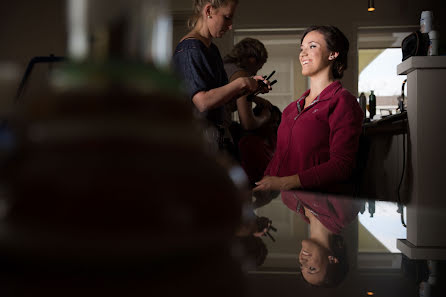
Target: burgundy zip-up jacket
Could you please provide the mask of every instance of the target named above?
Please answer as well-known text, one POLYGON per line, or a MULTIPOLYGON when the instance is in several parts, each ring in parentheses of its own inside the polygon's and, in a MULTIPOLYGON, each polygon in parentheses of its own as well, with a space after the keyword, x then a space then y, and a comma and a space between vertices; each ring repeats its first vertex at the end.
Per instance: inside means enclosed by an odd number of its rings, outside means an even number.
POLYGON ((363 113, 356 99, 351 93, 344 89, 339 81, 335 81, 324 89, 311 105, 304 109, 305 99, 311 90, 306 91, 298 100, 293 102, 284 109, 281 122, 278 131, 276 151, 263 175, 283 177, 298 174, 303 189, 319 190, 335 188, 337 184, 345 182, 349 179, 356 164, 356 155, 359 143, 359 139, 362 129, 363 113))
POLYGON ((327 229, 336 234, 340 234, 357 216, 361 206, 364 202, 357 200, 325 193, 318 193, 302 191, 281 191, 281 198, 284 204, 290 209, 300 214, 303 219, 308 223, 311 223, 305 214, 304 207, 308 208, 327 229))

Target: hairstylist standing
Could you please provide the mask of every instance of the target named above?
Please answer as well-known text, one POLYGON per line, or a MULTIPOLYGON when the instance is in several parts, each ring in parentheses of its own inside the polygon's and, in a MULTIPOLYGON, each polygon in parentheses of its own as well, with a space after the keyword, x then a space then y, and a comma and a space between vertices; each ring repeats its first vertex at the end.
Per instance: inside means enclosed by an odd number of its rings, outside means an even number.
MULTIPOLYGON (((212 43, 212 39, 222 37, 227 31, 232 29, 232 21, 238 1, 234 0, 194 0, 194 14, 188 24, 191 30, 180 42, 176 47, 173 59, 176 70, 180 72, 187 85, 188 93, 196 109, 206 117, 209 122, 218 128, 224 123, 225 111, 224 105, 230 100, 256 91, 259 87, 258 80, 264 80, 261 76, 249 77, 241 77, 229 83, 218 48, 212 43)), ((266 93, 270 87, 268 81, 263 81, 268 85, 261 90, 266 93)), ((214 141, 219 142, 220 137, 214 141)), ((220 149, 222 144, 218 143, 220 149)))
POLYGON ((338 80, 343 77, 343 72, 347 66, 347 58, 349 43, 346 37, 338 28, 331 26, 312 26, 305 31, 301 40, 299 60, 302 66, 302 75, 310 77, 311 87, 298 100, 293 102, 283 111, 281 123, 278 130, 278 136, 275 154, 265 171, 265 175, 254 190, 286 190, 297 188, 320 190, 328 190, 349 179, 356 164, 356 158, 362 126, 363 113, 355 97, 344 88, 338 80))

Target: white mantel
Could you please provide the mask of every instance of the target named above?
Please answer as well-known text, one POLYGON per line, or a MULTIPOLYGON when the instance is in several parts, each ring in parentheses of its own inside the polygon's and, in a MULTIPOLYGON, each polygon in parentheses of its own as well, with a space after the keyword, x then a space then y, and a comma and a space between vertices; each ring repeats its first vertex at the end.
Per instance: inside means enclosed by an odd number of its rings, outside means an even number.
POLYGON ((407 74, 407 105, 409 129, 407 144, 408 153, 407 166, 410 185, 409 196, 410 202, 407 206, 407 240, 398 240, 397 247, 410 258, 419 259, 446 259, 446 236, 444 236, 446 228, 446 56, 416 56, 408 59, 397 66, 397 74, 407 74))
POLYGON ((423 69, 446 69, 446 56, 413 56, 404 61, 397 66, 397 75, 404 75, 416 70, 423 69))

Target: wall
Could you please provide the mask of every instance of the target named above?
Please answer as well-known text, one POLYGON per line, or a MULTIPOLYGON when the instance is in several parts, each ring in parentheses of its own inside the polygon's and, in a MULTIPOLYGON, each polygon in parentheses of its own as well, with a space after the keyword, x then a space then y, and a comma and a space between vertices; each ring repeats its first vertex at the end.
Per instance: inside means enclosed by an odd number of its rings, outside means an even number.
MULTIPOLYGON (((6 113, 11 107, 13 97, 18 87, 20 80, 24 73, 26 65, 32 57, 39 56, 47 56, 51 54, 58 55, 65 55, 66 48, 65 19, 65 1, 59 0, 41 0, 37 1, 16 0, 12 1, 2 1, 2 6, 0 10, 0 114, 6 113)), ((43 71, 43 65, 40 69, 35 69, 35 71, 43 71)), ((34 73, 33 78, 39 76, 34 73)), ((37 86, 41 83, 33 83, 37 86)))
POLYGON ((60 0, 41 0, 37 1, 15 0, 3 4, 0 10, 0 61, 8 60, 20 63, 26 64, 31 57, 41 55, 48 55, 52 53, 56 55, 63 55, 65 51, 65 2, 60 0))

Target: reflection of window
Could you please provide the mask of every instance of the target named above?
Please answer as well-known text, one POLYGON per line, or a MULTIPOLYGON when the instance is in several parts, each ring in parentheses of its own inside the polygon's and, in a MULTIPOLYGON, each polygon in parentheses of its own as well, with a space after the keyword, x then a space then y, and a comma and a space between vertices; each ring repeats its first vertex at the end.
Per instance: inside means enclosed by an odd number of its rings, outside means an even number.
POLYGON ((377 201, 375 202, 369 201, 359 215, 359 252, 380 253, 397 253, 401 252, 396 247, 397 238, 406 238, 406 231, 401 222, 401 214, 397 212, 398 207, 395 203, 389 202, 377 201))

